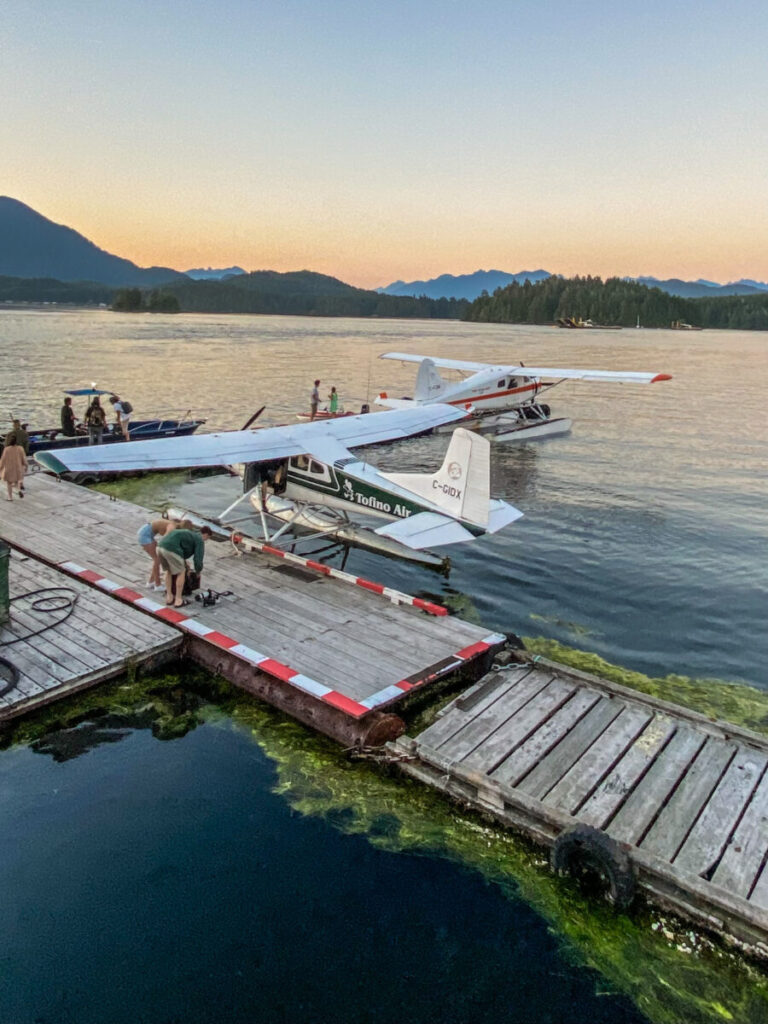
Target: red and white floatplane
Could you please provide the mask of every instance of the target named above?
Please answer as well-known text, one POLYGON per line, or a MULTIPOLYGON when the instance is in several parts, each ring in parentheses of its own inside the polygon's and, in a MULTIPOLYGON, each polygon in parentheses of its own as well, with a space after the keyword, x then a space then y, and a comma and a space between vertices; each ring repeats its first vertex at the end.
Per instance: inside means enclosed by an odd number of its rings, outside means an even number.
POLYGON ((461 425, 482 433, 493 441, 504 442, 541 438, 568 433, 573 425, 569 418, 552 418, 550 406, 538 400, 541 394, 568 380, 580 380, 595 383, 649 384, 672 379, 669 374, 654 372, 529 367, 523 364, 499 365, 480 362, 431 357, 407 353, 390 352, 382 354, 380 358, 419 363, 413 398, 391 399, 385 391, 377 397, 376 403, 389 408, 432 405, 438 403, 465 409, 467 417, 461 425), (438 368, 456 371, 461 375, 458 380, 447 380, 440 375, 438 368))

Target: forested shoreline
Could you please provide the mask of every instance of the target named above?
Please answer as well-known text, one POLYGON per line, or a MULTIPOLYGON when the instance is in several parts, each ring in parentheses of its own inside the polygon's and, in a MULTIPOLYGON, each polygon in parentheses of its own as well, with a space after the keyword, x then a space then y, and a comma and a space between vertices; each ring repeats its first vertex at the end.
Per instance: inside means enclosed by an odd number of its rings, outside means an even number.
POLYGON ((661 289, 618 278, 581 277, 565 278, 554 276, 536 283, 511 284, 470 302, 463 300, 388 295, 355 287, 331 277, 310 272, 283 273, 262 271, 218 281, 173 280, 160 287, 119 289, 90 282, 63 282, 53 279, 0 278, 0 303, 54 304, 84 306, 111 306, 115 311, 298 315, 336 317, 449 319, 491 323, 552 324, 562 317, 589 319, 595 324, 634 327, 638 321, 645 328, 669 328, 673 321, 682 321, 698 327, 746 330, 768 330, 768 293, 742 296, 686 298, 671 295, 661 289))
POLYGON ((701 327, 749 330, 768 330, 768 294, 697 298, 691 299, 674 296, 659 289, 618 278, 581 277, 567 278, 554 276, 537 283, 513 283, 490 294, 485 293, 470 304, 463 317, 468 322, 550 324, 562 317, 589 319, 595 324, 634 327, 639 322, 644 327, 668 328, 673 321, 682 321, 701 327))

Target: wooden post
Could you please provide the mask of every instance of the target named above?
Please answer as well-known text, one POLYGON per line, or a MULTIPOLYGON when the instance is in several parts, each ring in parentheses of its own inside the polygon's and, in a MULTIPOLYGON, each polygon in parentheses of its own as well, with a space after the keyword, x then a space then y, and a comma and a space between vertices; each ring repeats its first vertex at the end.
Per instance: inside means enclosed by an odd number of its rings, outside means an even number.
POLYGON ((0 624, 6 622, 9 617, 9 568, 10 550, 6 542, 0 541, 0 624))

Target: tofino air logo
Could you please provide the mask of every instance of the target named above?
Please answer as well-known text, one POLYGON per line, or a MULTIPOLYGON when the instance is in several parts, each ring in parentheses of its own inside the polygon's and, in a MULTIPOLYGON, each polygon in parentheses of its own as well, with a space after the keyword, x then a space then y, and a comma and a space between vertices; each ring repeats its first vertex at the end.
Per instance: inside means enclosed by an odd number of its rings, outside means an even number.
POLYGON ((407 518, 412 514, 413 509, 404 504, 397 502, 393 505, 379 497, 374 493, 364 493, 356 490, 349 478, 344 478, 341 496, 343 500, 374 512, 379 512, 399 518, 407 518))
POLYGON ((459 463, 454 461, 449 464, 448 469, 448 476, 453 480, 457 480, 461 478, 462 474, 462 469, 459 463))

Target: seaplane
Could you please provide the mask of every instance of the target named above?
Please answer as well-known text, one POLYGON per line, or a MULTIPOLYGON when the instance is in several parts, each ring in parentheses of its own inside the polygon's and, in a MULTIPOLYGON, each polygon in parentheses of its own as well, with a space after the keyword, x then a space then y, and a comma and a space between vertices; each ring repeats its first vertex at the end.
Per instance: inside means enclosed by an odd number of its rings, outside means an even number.
MULTIPOLYGON (((442 466, 434 473, 385 473, 359 459, 349 449, 415 436, 466 418, 466 410, 441 403, 422 408, 417 406, 373 414, 362 414, 300 424, 135 442, 119 445, 64 448, 36 453, 34 458, 44 469, 56 474, 147 471, 179 468, 245 465, 245 492, 215 520, 226 527, 239 503, 249 499, 261 520, 264 539, 272 545, 295 524, 336 509, 345 519, 354 513, 385 522, 368 531, 368 545, 350 541, 388 554, 419 552, 431 546, 443 546, 474 539, 486 533, 494 533, 518 519, 523 513, 503 501, 490 498, 490 444, 486 438, 459 427, 453 432, 442 466), (283 521, 277 531, 270 534, 266 517, 271 514, 266 495, 267 470, 272 480, 282 468, 284 481, 283 494, 269 496, 290 504, 290 514, 278 516, 283 521)), ((315 532, 332 535, 344 524, 325 519, 325 528, 315 532)))
POLYGON ((540 394, 568 380, 581 380, 596 383, 617 383, 648 384, 672 379, 669 374, 650 372, 532 367, 521 364, 503 365, 430 357, 408 353, 386 352, 380 358, 419 363, 413 398, 396 399, 383 392, 376 398, 376 404, 392 409, 416 406, 427 407, 437 402, 466 410, 465 427, 478 431, 499 442, 542 438, 570 432, 572 424, 569 418, 552 418, 550 406, 538 400, 540 394), (458 381, 447 380, 440 375, 438 368, 456 371, 462 375, 458 381))

